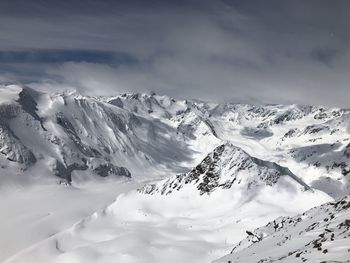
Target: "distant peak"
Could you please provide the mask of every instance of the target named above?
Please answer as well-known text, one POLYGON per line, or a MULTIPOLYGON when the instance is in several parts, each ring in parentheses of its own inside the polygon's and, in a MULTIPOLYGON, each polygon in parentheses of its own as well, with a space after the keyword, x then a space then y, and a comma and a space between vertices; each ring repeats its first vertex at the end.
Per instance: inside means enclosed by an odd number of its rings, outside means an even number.
POLYGON ((227 142, 215 148, 215 149, 210 153, 194 168, 190 172, 172 177, 157 184, 147 185, 139 191, 148 194, 159 194, 166 195, 180 190, 187 185, 191 185, 195 186, 201 195, 205 194, 209 194, 214 191, 220 189, 229 189, 236 186, 242 187, 248 189, 252 187, 267 186, 272 186, 277 183, 281 176, 288 176, 292 178, 289 183, 304 187, 304 189, 311 189, 302 180, 295 175, 287 168, 279 165, 273 162, 265 161, 251 156, 243 150, 229 142, 227 142))

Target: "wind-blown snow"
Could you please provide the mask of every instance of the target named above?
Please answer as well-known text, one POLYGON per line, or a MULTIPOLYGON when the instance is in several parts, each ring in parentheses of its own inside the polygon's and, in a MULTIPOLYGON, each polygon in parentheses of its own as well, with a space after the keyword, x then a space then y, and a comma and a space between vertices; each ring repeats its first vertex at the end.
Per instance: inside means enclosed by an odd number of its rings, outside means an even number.
POLYGON ((8 85, 6 86, 0 86, 0 95, 1 93, 0 100, 0 104, 7 103, 12 103, 16 100, 18 99, 19 93, 20 93, 22 89, 20 86, 14 85, 8 85))

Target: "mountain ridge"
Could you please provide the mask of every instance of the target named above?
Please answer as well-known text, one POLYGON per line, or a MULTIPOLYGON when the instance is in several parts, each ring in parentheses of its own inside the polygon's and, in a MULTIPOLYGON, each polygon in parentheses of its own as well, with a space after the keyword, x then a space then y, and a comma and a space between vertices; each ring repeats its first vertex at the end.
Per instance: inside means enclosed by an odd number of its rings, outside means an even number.
MULTIPOLYGON (((49 173, 69 182, 73 181, 76 173, 81 178, 89 178, 88 173, 99 171, 107 165, 126 168, 132 178, 144 180, 144 173, 159 178, 188 171, 206 155, 223 142, 228 141, 248 152, 252 156, 287 167, 295 174, 302 178, 306 183, 338 198, 350 191, 348 175, 350 171, 350 156, 349 152, 350 134, 350 111, 341 109, 328 109, 324 107, 289 105, 268 105, 260 106, 244 104, 220 104, 195 100, 179 100, 155 94, 126 94, 110 97, 93 97, 83 96, 75 91, 55 93, 40 92, 27 88, 9 86, 1 89, 2 97, 14 99, 4 100, 0 105, 0 152, 4 158, 3 165, 9 165, 6 160, 17 163, 19 168, 29 171, 35 166, 44 165, 49 173)), ((112 171, 122 171, 116 168, 112 171)))
MULTIPOLYGON (((94 197, 106 200, 117 195, 116 200, 73 225, 70 220, 48 233, 41 229, 30 228, 41 233, 40 239, 36 234, 13 249, 21 250, 6 262, 77 262, 108 262, 118 260, 124 262, 126 256, 130 262, 163 262, 170 257, 174 263, 180 259, 195 262, 209 262, 229 253, 233 246, 248 235, 254 241, 262 239, 255 229, 275 219, 276 225, 285 224, 290 219, 276 220, 278 216, 292 216, 333 199, 340 200, 350 192, 348 172, 350 165, 349 143, 350 137, 350 111, 312 106, 276 105, 220 104, 194 100, 178 100, 155 94, 133 94, 110 97, 88 97, 72 91, 59 93, 41 92, 16 86, 0 91, 0 186, 9 193, 18 188, 9 181, 20 182, 22 194, 51 203, 43 210, 38 206, 26 212, 28 222, 18 217, 18 229, 27 229, 22 225, 46 222, 46 226, 69 215, 65 211, 75 211, 73 207, 79 204, 79 212, 87 211, 86 204, 102 204, 94 197), (89 196, 85 190, 94 192, 96 186, 100 196, 89 196), (41 194, 53 190, 53 196, 41 194), (103 193, 106 186, 113 192, 103 193), (71 205, 71 196, 76 203, 71 205)), ((6 202, 0 203, 7 209, 13 209, 6 202)), ((326 216, 325 210, 319 210, 322 217, 326 216)), ((82 218, 75 214, 72 219, 82 218)), ((285 231, 294 232, 286 226, 285 231)))
POLYGON ((216 148, 204 158, 202 162, 189 172, 185 174, 180 174, 161 181, 156 184, 146 185, 138 191, 142 193, 167 195, 175 191, 179 191, 186 185, 191 185, 195 186, 201 195, 210 193, 220 188, 225 189, 231 188, 234 183, 245 183, 248 190, 252 186, 256 186, 262 183, 271 186, 277 183, 281 176, 288 176, 303 187, 306 191, 312 189, 287 168, 279 165, 273 162, 265 161, 251 156, 245 152, 240 148, 235 146, 231 143, 224 143, 216 148), (249 174, 253 174, 254 177, 247 179, 249 174))

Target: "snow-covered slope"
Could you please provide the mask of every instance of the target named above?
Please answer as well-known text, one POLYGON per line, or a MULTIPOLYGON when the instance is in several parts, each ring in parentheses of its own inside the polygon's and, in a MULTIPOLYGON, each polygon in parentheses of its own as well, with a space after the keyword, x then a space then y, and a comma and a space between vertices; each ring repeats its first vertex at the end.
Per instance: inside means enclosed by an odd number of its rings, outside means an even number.
POLYGON ((55 260, 59 262, 116 262, 149 262, 168 261, 169 254, 173 261, 208 262, 228 253, 234 244, 246 236, 246 231, 260 226, 282 215, 291 216, 331 199, 327 194, 334 198, 340 198, 350 193, 350 110, 294 105, 254 105, 227 103, 221 104, 192 100, 178 100, 155 94, 124 94, 112 97, 93 97, 83 96, 74 91, 47 93, 12 85, 0 87, 0 207, 12 208, 13 214, 22 206, 22 198, 52 202, 52 212, 49 205, 37 205, 35 209, 27 209, 23 216, 12 221, 6 209, 0 212, 1 221, 0 230, 5 234, 13 228, 28 236, 20 242, 7 245, 6 234, 0 240, 0 261, 12 255, 10 262, 51 262, 55 260), (98 211, 102 201, 119 194, 116 201, 102 211, 98 211), (78 217, 74 210, 75 205, 81 218, 97 209, 94 215, 67 229, 78 217), (48 190, 62 196, 62 207, 56 198, 48 198, 48 190), (56 226, 49 231, 40 228, 41 222, 47 227, 51 221, 56 226), (64 193, 75 199, 66 209, 64 203, 69 201, 64 193), (99 198, 93 199, 95 182, 99 190, 99 198), (73 185, 66 192, 58 182, 73 185), (106 187, 106 183, 116 184, 118 189, 106 187), (137 191, 134 187, 146 184, 137 191), (127 193, 126 189, 135 189, 127 193))
POLYGON ((310 106, 290 105, 268 105, 260 106, 241 104, 218 104, 191 100, 179 101, 162 96, 154 95, 125 95, 106 100, 112 103, 119 100, 118 105, 146 118, 152 116, 176 128, 177 132, 175 136, 181 135, 180 139, 191 145, 195 144, 196 151, 202 152, 203 156, 222 142, 229 141, 252 155, 268 161, 274 162, 289 168, 295 174, 301 177, 306 183, 335 197, 339 197, 350 192, 348 175, 350 160, 349 148, 350 138, 350 110, 310 106), (203 149, 203 145, 210 145, 203 149))
MULTIPOLYGON (((18 163, 23 170, 29 170, 36 166, 44 166, 49 173, 56 175, 70 183, 72 179, 72 172, 81 171, 86 171, 86 174, 96 174, 102 176, 113 174, 117 175, 149 178, 182 171, 195 160, 196 156, 202 154, 188 144, 187 140, 178 139, 176 128, 151 116, 142 116, 96 98, 84 97, 74 92, 69 92, 58 94, 48 94, 40 93, 28 88, 23 89, 19 88, 17 98, 5 101, 0 106, 0 151, 7 160, 18 163)), ((213 138, 211 141, 214 145, 217 139, 213 138)))
POLYGON ((106 208, 83 220, 67 230, 57 234, 40 243, 23 251, 5 262, 103 262, 197 262, 209 262, 230 250, 232 242, 236 242, 245 236, 245 230, 262 225, 279 215, 292 215, 332 199, 320 191, 309 189, 303 182, 284 167, 252 157, 239 148, 227 143, 218 147, 190 172, 172 177, 155 184, 149 184, 138 191, 134 191, 118 196, 117 200, 106 208))
POLYGON ((235 146, 230 143, 226 143, 216 148, 198 165, 190 172, 171 177, 156 184, 147 185, 139 191, 148 194, 155 194, 159 193, 163 195, 167 195, 180 190, 187 185, 198 190, 200 194, 209 194, 218 189, 222 189, 239 188, 240 191, 255 192, 254 188, 269 186, 273 186, 278 183, 280 179, 283 180, 286 188, 291 189, 299 187, 310 191, 310 187, 288 169, 272 162, 262 160, 251 156, 245 152, 240 148, 235 146))
POLYGON ((332 202, 319 206, 293 217, 280 217, 270 222, 265 226, 252 231, 247 231, 247 238, 238 243, 234 248, 230 254, 216 261, 224 263, 249 262, 349 262, 350 256, 350 196, 336 202, 332 202))

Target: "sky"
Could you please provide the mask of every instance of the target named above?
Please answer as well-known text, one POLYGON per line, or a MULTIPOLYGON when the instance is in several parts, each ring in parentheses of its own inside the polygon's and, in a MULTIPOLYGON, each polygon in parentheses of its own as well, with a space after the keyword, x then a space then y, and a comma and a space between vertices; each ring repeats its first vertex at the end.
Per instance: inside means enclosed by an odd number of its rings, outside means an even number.
POLYGON ((210 0, 71 0, 0 0, 0 83, 17 83, 40 89, 60 90, 74 88, 86 95, 114 95, 126 92, 154 92, 178 98, 191 98, 215 101, 225 101, 257 103, 292 103, 334 106, 350 108, 350 0, 210 0))

